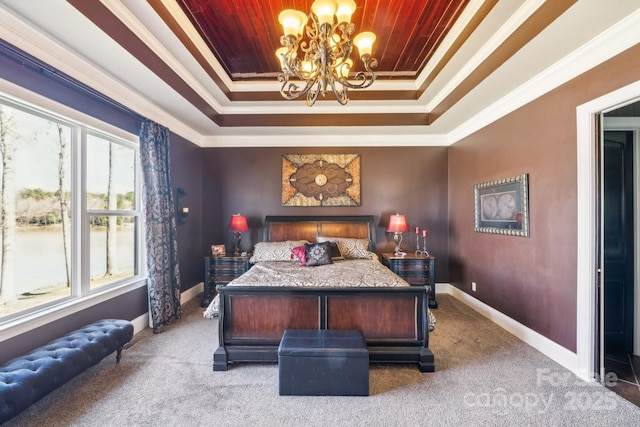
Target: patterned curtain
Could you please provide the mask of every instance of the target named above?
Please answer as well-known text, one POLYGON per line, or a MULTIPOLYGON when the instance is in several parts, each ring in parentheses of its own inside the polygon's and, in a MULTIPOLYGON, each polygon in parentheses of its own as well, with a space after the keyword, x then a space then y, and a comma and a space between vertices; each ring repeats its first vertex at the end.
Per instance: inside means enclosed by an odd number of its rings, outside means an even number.
POLYGON ((164 326, 172 323, 181 317, 180 294, 180 279, 177 249, 175 213, 170 177, 169 142, 168 129, 148 119, 142 123, 140 134, 140 148, 143 177, 142 208, 145 219, 145 234, 148 277, 149 307, 154 334, 162 332, 164 326))

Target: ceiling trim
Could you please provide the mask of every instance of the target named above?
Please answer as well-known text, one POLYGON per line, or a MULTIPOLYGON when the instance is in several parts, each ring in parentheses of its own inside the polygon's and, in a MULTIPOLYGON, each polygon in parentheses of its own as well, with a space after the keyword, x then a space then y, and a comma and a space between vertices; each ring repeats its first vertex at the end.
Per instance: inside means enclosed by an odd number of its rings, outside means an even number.
POLYGON ((524 16, 522 24, 497 46, 491 50, 490 54, 463 80, 455 83, 455 88, 436 105, 430 110, 432 122, 436 120, 478 85, 486 78, 521 49, 574 4, 578 0, 557 0, 553 1, 546 1, 529 16, 524 16))
POLYGON ((117 43, 146 66, 150 70, 165 82, 210 119, 218 125, 219 113, 188 84, 132 31, 106 7, 100 2, 88 2, 84 0, 66 0, 76 9, 103 31, 117 43))
POLYGON ((293 115, 283 114, 226 114, 221 116, 221 127, 247 127, 247 122, 251 122, 251 126, 268 127, 299 126, 326 126, 329 122, 331 126, 424 126, 430 124, 430 115, 427 113, 376 113, 372 114, 368 113, 362 114, 316 114, 310 113, 293 115))
MULTIPOLYGON (((223 108, 215 109, 189 84, 180 76, 111 10, 102 4, 80 0, 67 0, 80 12, 181 95, 216 124, 221 127, 290 126, 390 126, 428 126, 467 94, 573 4, 578 0, 557 0, 553 2, 546 2, 533 14, 531 19, 521 24, 514 34, 508 37, 456 87, 449 92, 433 109, 433 113, 387 115, 379 114, 350 114, 346 112, 327 114, 298 113, 285 115, 267 114, 225 114, 223 108)), ((277 91, 231 91, 204 55, 161 0, 147 0, 149 4, 230 101, 246 102, 267 101, 282 103, 291 102, 282 98, 277 91)), ((349 92, 352 100, 371 101, 419 101, 419 97, 427 87, 423 84, 415 90, 388 91, 372 90, 349 92)), ((462 44, 471 34, 467 31, 462 31, 447 54, 440 59, 435 69, 426 76, 425 81, 430 83, 445 67, 462 44)), ((498 2, 489 0, 477 11, 471 20, 474 31, 498 2)))
MULTIPOLYGON (((418 80, 419 86, 417 92, 418 98, 422 95, 429 86, 442 71, 445 67, 483 21, 498 2, 498 0, 487 0, 482 3, 456 37, 449 48, 446 49, 441 57, 430 71, 424 76, 421 75, 418 80)), ((467 7, 471 7, 470 3, 467 7)))
MULTIPOLYGON (((211 64, 212 61, 218 62, 215 58, 209 59, 203 55, 201 49, 193 42, 193 38, 183 29, 183 25, 178 20, 175 16, 181 16, 182 20, 189 25, 192 25, 180 8, 176 3, 170 11, 162 0, 147 0, 148 3, 193 57, 225 95, 230 99, 231 90, 230 87, 211 64)), ((224 73, 222 66, 218 64, 222 72, 224 73)))
POLYGON ((536 99, 630 48, 640 43, 640 32, 635 30, 640 27, 640 10, 638 10, 599 35, 544 71, 509 93, 486 108, 448 134, 449 143, 453 144, 536 99))
POLYGON ((305 135, 293 135, 267 134, 263 133, 247 135, 219 135, 204 137, 199 146, 209 148, 229 148, 233 147, 240 148, 263 147, 400 147, 413 146, 417 147, 434 146, 446 146, 450 144, 447 135, 428 135, 403 131, 393 132, 398 128, 383 132, 379 132, 366 128, 359 127, 356 134, 345 133, 345 128, 328 128, 323 126, 322 128, 305 128, 305 135))

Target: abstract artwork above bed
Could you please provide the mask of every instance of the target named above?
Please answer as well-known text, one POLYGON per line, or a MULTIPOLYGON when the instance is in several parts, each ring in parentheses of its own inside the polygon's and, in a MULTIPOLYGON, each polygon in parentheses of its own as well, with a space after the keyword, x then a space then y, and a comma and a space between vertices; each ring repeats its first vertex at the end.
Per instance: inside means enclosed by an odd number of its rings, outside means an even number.
POLYGON ((322 154, 284 154, 282 160, 282 206, 310 207, 327 206, 361 206, 360 191, 360 154, 336 154, 332 155, 322 154))

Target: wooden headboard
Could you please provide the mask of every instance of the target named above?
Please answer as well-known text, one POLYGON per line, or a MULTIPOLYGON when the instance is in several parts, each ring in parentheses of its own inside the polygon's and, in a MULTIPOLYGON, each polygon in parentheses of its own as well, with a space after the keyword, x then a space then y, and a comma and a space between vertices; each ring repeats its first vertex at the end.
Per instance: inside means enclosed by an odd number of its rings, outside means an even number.
POLYGON ((306 240, 310 242, 315 242, 317 236, 323 236, 368 239, 370 242, 370 250, 375 252, 376 242, 376 237, 374 217, 370 215, 358 215, 354 216, 265 216, 264 241, 306 240))

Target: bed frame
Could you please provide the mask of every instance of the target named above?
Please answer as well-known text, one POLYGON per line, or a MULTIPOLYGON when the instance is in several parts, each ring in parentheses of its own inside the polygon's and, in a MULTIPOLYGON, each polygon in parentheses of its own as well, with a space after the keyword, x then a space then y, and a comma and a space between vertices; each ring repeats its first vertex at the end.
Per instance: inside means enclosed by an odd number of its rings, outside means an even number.
MULTIPOLYGON (((219 345, 213 355, 213 371, 225 371, 230 363, 245 362, 278 362, 277 350, 283 333, 287 329, 346 329, 362 331, 368 346, 370 362, 416 362, 421 372, 431 372, 435 371, 434 356, 429 348, 428 315, 428 289, 424 286, 413 286, 405 288, 365 288, 325 287, 321 288, 279 287, 244 287, 227 285, 219 289, 220 300, 219 313, 219 345)), ((306 240, 314 243, 317 236, 330 236, 364 238, 371 240, 371 251, 375 250, 375 225, 373 216, 266 216, 263 241, 306 240)))

